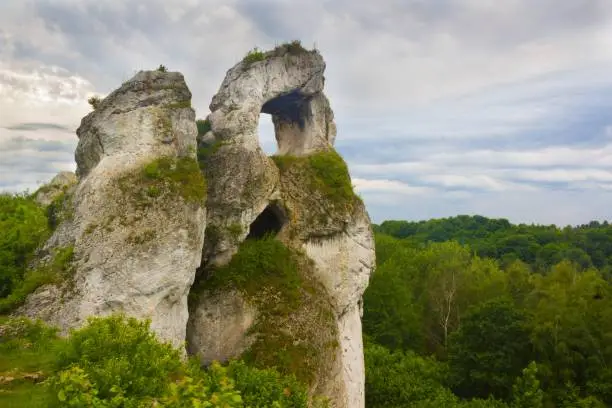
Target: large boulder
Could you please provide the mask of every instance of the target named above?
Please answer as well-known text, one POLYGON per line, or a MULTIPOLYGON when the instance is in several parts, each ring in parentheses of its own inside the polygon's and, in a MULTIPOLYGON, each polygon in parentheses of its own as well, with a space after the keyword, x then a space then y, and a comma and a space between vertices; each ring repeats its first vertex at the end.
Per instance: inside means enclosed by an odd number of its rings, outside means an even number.
POLYGON ((40 318, 65 330, 81 325, 87 317, 122 312, 134 317, 151 319, 151 328, 163 339, 179 347, 184 344, 188 316, 187 297, 200 261, 205 229, 205 181, 197 164, 195 111, 191 108, 191 94, 181 73, 140 72, 96 105, 95 110, 85 117, 77 131, 79 139, 76 155, 78 183, 63 205, 61 223, 45 246, 39 268, 46 268, 55 274, 53 282, 38 289, 16 313, 40 318))
MULTIPOLYGON (((229 70, 217 94, 213 97, 208 118, 211 129, 201 140, 200 152, 208 183, 207 230, 202 263, 190 301, 190 318, 187 332, 188 350, 200 356, 203 363, 235 357, 260 356, 256 362, 286 368, 308 382, 312 395, 321 394, 329 397, 334 407, 364 408, 364 367, 361 328, 361 300, 374 264, 373 232, 363 203, 354 193, 346 164, 333 148, 336 132, 332 111, 323 90, 325 62, 317 51, 307 51, 295 42, 262 54, 251 54, 229 70), (250 242, 271 235, 285 246, 291 255, 286 255, 286 265, 298 265, 298 278, 303 287, 293 295, 293 304, 282 291, 283 283, 272 277, 279 265, 261 263, 247 254, 255 248, 250 242), (260 113, 272 114, 278 146, 278 155, 269 158, 261 149, 257 132, 260 113), (247 259, 253 259, 266 273, 252 272, 247 259), (232 276, 242 268, 248 269, 242 277, 232 276), (256 354, 267 344, 267 355, 256 354)), ((274 248, 262 246, 261 260, 274 248)))

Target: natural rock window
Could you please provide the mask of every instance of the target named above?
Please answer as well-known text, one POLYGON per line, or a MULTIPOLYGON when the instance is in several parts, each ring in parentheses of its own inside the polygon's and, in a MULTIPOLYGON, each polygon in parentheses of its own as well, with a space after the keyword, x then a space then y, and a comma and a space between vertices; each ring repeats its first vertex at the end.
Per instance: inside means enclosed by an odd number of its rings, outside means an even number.
POLYGON ((302 94, 298 89, 276 97, 265 102, 261 109, 261 114, 271 114, 274 128, 274 132, 278 147, 277 154, 292 154, 299 155, 303 154, 308 142, 312 137, 311 133, 310 102, 311 97, 302 94))
POLYGON ((259 137, 259 144, 263 151, 268 155, 273 155, 277 153, 277 144, 275 136, 274 126, 270 115, 264 113, 260 113, 257 132, 259 137))
POLYGON ((268 235, 277 235, 282 228, 286 221, 286 218, 281 208, 275 203, 270 203, 264 210, 253 222, 250 226, 248 236, 247 234, 247 239, 260 239, 268 235))

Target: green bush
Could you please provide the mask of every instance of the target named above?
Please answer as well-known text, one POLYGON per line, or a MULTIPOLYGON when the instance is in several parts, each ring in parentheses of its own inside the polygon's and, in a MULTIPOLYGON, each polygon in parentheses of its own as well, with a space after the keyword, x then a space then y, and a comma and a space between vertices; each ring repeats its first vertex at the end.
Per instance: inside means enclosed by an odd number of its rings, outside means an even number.
MULTIPOLYGON (((91 318, 85 327, 72 331, 64 349, 58 355, 57 369, 61 372, 77 365, 92 383, 98 397, 102 399, 110 399, 119 394, 128 395, 135 399, 151 398, 163 395, 167 388, 169 377, 180 377, 182 368, 181 355, 169 344, 160 343, 149 329, 149 322, 141 322, 135 319, 121 316, 113 316, 108 318, 91 318)), ((75 377, 81 376, 81 372, 73 372, 75 377)))
POLYGON ((0 194, 0 235, 0 300, 10 295, 13 289, 23 281, 28 264, 32 259, 34 251, 49 237, 50 233, 44 208, 40 206, 31 198, 23 194, 0 194))
POLYGON ((93 96, 88 99, 88 102, 93 109, 96 110, 99 108, 102 101, 102 99, 98 96, 93 96))
POLYGON ((0 313, 5 313, 14 309, 25 302, 27 296, 35 291, 36 289, 45 284, 59 282, 69 277, 72 272, 72 262, 74 255, 74 249, 72 246, 55 248, 52 260, 33 269, 27 270, 23 275, 22 279, 15 284, 11 293, 7 296, 0 299, 0 313))
POLYGON ((233 381, 227 374, 227 369, 215 363, 204 373, 193 361, 188 364, 183 362, 180 352, 169 344, 160 342, 150 330, 150 321, 144 322, 118 315, 104 318, 90 318, 87 325, 80 329, 71 331, 70 336, 57 354, 56 373, 48 382, 57 406, 68 407, 92 406, 97 407, 152 407, 159 403, 165 407, 242 407, 242 402, 239 392, 235 390, 233 381))
POLYGON ((235 360, 230 363, 228 367, 228 373, 235 381, 237 390, 241 393, 245 406, 250 407, 275 407, 273 406, 299 408, 308 406, 308 397, 306 387, 292 376, 283 377, 277 371, 270 369, 260 369, 247 366, 244 362, 235 360))
POLYGON ((287 49, 288 53, 294 55, 299 55, 299 54, 307 52, 307 51, 302 45, 300 40, 292 40, 292 41, 284 43, 281 45, 275 48, 275 52, 276 51, 282 48, 283 48, 287 49))
POLYGON ((253 63, 265 60, 265 54, 259 48, 255 47, 255 48, 248 52, 246 56, 244 57, 242 61, 244 65, 248 66, 253 63))

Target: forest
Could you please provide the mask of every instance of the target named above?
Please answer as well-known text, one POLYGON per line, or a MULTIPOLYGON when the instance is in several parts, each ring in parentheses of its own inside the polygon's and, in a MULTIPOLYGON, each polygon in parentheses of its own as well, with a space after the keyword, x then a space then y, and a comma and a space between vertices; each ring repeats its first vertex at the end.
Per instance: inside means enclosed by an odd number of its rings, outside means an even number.
MULTIPOLYGON (((421 222, 387 221, 375 226, 377 266, 364 297, 363 327, 365 346, 367 407, 482 407, 541 408, 605 407, 612 405, 612 292, 609 281, 612 262, 612 228, 607 222, 561 228, 553 226, 523 225, 477 216, 462 216, 421 222)), ((41 208, 29 194, 0 194, 0 392, 0 406, 65 407, 140 407, 145 406, 190 407, 307 407, 307 388, 293 376, 239 360, 202 369, 195 360, 181 361, 177 350, 156 340, 147 323, 119 316, 95 319, 66 338, 59 337, 56 330, 38 322, 7 316, 36 288, 66 272, 71 252, 57 254, 56 260, 44 270, 31 269, 30 264, 41 244, 49 237, 57 223, 57 204, 41 208)), ((314 405, 325 407, 323 399, 314 405)))
POLYGON ((377 267, 364 298, 363 328, 368 344, 366 351, 366 396, 369 407, 437 406, 584 407, 603 407, 612 405, 612 294, 609 280, 612 261, 612 229, 608 222, 561 228, 553 226, 521 225, 479 216, 460 216, 449 218, 417 222, 387 221, 375 226, 377 267))

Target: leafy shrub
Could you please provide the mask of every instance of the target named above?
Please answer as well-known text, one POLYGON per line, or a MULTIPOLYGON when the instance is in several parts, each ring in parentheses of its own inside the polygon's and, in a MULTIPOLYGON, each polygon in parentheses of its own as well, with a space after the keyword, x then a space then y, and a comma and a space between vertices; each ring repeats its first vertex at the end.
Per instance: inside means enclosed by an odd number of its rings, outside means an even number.
POLYGON ((242 61, 244 65, 248 66, 253 63, 265 60, 265 54, 259 48, 255 47, 255 48, 248 52, 246 56, 244 57, 242 61))
POLYGON ((22 280, 18 281, 9 295, 4 298, 0 299, 0 313, 4 313, 10 311, 25 302, 27 296, 35 291, 36 289, 45 284, 57 282, 69 276, 72 271, 71 263, 74 256, 74 250, 72 246, 67 247, 61 247, 54 250, 53 258, 45 264, 40 265, 33 269, 27 270, 24 274, 22 280))
MULTIPOLYGON (((133 318, 127 318, 118 315, 107 318, 90 318, 87 325, 81 329, 72 331, 66 345, 58 356, 57 367, 59 371, 67 370, 72 366, 78 366, 91 382, 101 399, 110 399, 121 393, 137 399, 160 396, 166 391, 168 379, 173 376, 180 376, 182 367, 180 353, 169 344, 160 343, 149 329, 150 322, 141 322, 133 318)), ((74 372, 74 376, 81 377, 81 372, 74 372)))
POLYGON ((292 40, 294 41, 287 42, 275 48, 275 52, 276 51, 282 48, 285 48, 289 54, 296 55, 298 55, 307 51, 302 45, 300 40, 292 40))
POLYGON ((158 68, 157 67, 157 71, 162 72, 167 72, 167 68, 163 65, 160 64, 158 68))
POLYGON ((99 108, 102 101, 102 99, 98 96, 93 96, 88 99, 88 102, 93 109, 96 110, 99 108))
POLYGON ((306 387, 292 376, 283 377, 276 370, 268 369, 260 369, 247 366, 244 362, 235 360, 230 363, 228 367, 228 373, 235 381, 237 390, 241 393, 244 404, 248 407, 275 407, 273 406, 299 408, 308 406, 308 397, 306 387))
POLYGON ((9 295, 16 286, 23 280, 28 264, 31 260, 34 252, 50 235, 44 208, 40 206, 31 198, 24 195, 0 194, 0 235, 0 299, 9 295))

